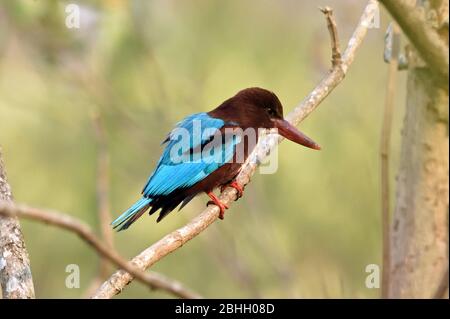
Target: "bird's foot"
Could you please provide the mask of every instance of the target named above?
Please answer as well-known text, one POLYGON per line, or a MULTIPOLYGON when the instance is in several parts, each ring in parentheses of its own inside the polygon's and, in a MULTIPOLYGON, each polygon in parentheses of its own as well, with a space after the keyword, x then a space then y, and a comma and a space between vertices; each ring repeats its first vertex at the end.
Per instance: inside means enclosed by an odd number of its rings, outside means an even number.
POLYGON ((218 206, 220 210, 219 217, 219 218, 223 220, 224 218, 224 216, 225 210, 229 208, 228 205, 225 204, 221 202, 219 198, 212 192, 208 192, 207 194, 211 199, 211 201, 208 201, 207 206, 211 205, 212 204, 218 206))
POLYGON ((237 190, 237 196, 236 200, 242 197, 243 195, 244 190, 243 186, 241 186, 238 182, 234 181, 231 182, 231 183, 224 185, 220 187, 220 191, 222 192, 224 191, 226 187, 231 187, 237 190))

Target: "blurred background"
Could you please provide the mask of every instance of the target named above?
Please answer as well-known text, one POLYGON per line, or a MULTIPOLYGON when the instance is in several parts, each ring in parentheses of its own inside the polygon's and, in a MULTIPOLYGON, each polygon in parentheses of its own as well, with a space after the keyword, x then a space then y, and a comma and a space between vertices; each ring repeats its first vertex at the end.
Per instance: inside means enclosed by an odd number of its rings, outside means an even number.
MULTIPOLYGON (((283 0, 212 1, 204 0, 69 1, 81 7, 81 29, 68 29, 65 25, 67 1, 3 0, 0 4, 0 142, 10 183, 16 202, 62 211, 80 218, 97 230, 96 173, 97 149, 91 114, 99 114, 104 125, 110 159, 111 215, 116 217, 137 199, 161 152, 160 144, 174 124, 188 114, 210 110, 242 88, 258 86, 275 91, 288 113, 329 70, 331 54, 329 36, 325 20, 318 7, 328 5, 334 9, 343 50, 360 16, 366 1, 349 0, 305 1, 283 0)), ((366 266, 381 262, 381 233, 379 177, 379 140, 388 66, 383 61, 384 34, 390 18, 382 13, 380 28, 371 29, 345 80, 313 114, 301 124, 301 129, 324 148, 319 153, 284 141, 279 149, 279 169, 274 175, 255 175, 245 194, 227 213, 224 221, 215 223, 198 237, 151 268, 181 281, 204 296, 213 298, 252 297, 292 298, 377 298, 381 290, 365 288, 366 266)), ((82 296, 98 270, 98 256, 86 244, 70 233, 34 222, 22 221, 31 262, 37 298, 74 298, 82 296), (79 264, 81 271, 81 289, 68 289, 65 285, 67 264, 79 264)), ((157 225, 154 216, 142 218, 129 230, 114 235, 115 244, 124 257, 131 258, 169 232, 185 224, 205 207, 207 196, 199 196, 179 213, 175 211, 157 225)), ((401 73, 393 131, 392 173, 396 172, 403 108, 405 75, 401 73)), ((140 298, 171 297, 163 292, 150 290, 134 281, 117 297, 122 298, 140 298)))

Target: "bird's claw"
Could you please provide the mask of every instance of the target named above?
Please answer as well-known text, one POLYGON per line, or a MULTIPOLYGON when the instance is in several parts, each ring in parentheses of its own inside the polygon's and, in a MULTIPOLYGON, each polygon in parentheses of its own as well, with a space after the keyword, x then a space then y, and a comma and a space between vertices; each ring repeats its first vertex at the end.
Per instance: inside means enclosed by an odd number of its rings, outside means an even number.
POLYGON ((225 210, 229 208, 227 204, 221 202, 220 200, 214 193, 211 192, 206 194, 211 198, 211 200, 207 202, 207 206, 211 205, 215 205, 219 207, 220 211, 219 215, 219 219, 223 220, 224 218, 224 216, 225 210))
POLYGON ((234 181, 231 182, 231 183, 221 186, 220 191, 222 192, 224 191, 226 187, 231 187, 237 190, 237 196, 236 200, 242 197, 243 195, 244 190, 243 186, 241 186, 238 182, 234 181))
POLYGON ((220 211, 219 215, 219 219, 223 220, 224 218, 224 216, 225 210, 229 208, 227 205, 220 202, 221 203, 217 203, 212 200, 207 202, 207 206, 211 205, 215 205, 219 207, 220 211))

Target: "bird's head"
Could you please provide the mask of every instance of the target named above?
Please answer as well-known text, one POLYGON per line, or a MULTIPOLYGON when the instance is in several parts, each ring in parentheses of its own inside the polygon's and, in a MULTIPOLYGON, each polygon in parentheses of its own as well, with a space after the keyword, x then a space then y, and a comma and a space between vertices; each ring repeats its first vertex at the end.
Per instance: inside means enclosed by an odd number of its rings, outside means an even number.
POLYGON ((252 87, 240 91, 234 96, 227 100, 214 110, 210 112, 211 115, 226 120, 238 123, 241 127, 246 128, 250 127, 255 128, 278 129, 278 133, 284 137, 294 142, 310 148, 319 150, 320 146, 311 139, 301 132, 294 126, 284 119, 283 114, 283 108, 281 103, 277 96, 272 92, 258 87, 252 87))

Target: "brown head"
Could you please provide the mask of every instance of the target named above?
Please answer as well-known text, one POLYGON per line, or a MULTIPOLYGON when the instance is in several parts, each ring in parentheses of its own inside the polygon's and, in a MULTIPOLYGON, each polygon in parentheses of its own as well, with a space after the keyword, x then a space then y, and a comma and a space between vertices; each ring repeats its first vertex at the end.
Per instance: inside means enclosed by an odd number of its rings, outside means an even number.
POLYGON ((283 118, 283 108, 281 103, 277 96, 272 92, 258 87, 254 87, 239 91, 236 95, 225 101, 219 106, 208 114, 213 117, 222 119, 227 122, 232 122, 236 123, 243 129, 250 128, 277 128, 279 134, 288 139, 304 146, 314 149, 320 149, 320 146, 283 118))

